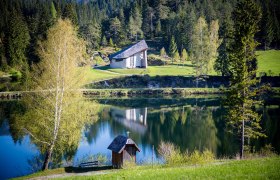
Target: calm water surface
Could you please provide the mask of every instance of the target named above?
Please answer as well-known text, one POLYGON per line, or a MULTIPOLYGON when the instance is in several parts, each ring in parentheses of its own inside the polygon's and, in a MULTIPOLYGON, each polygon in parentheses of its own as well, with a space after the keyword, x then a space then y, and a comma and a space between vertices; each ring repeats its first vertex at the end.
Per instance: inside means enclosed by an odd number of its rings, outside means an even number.
MULTIPOLYGON (((71 155, 65 155, 65 159, 73 159, 70 161, 64 161, 59 164, 66 165, 77 165, 83 158, 93 154, 101 153, 105 155, 110 159, 111 153, 107 148, 113 139, 118 135, 126 135, 128 130, 130 136, 137 144, 142 151, 136 155, 138 164, 151 162, 153 152, 152 147, 156 149, 161 141, 165 141, 172 142, 183 151, 189 151, 209 149, 218 157, 234 157, 238 152, 238 138, 227 132, 223 115, 224 110, 221 106, 221 101, 219 97, 184 98, 172 97, 160 97, 156 98, 140 97, 137 98, 121 98, 99 99, 97 101, 100 105, 97 122, 88 124, 81 130, 82 134, 77 150, 71 155)), ((24 134, 19 135, 18 133, 13 131, 14 122, 11 122, 11 115, 21 101, 0 101, 0 108, 0 179, 4 179, 29 174, 38 170, 41 166, 43 157, 39 150, 28 135, 24 134)), ((262 126, 267 134, 268 138, 252 142, 256 151, 266 144, 272 144, 276 151, 280 153, 280 145, 279 98, 274 98, 266 101, 265 107, 258 110, 263 116, 262 126)), ((155 161, 160 161, 155 149, 155 161)))

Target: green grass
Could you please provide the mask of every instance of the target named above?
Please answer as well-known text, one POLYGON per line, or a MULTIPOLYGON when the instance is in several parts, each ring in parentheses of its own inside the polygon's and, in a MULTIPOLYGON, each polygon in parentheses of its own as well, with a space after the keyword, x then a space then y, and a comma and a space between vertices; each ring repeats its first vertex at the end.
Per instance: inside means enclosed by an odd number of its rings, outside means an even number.
POLYGON ((258 67, 258 75, 260 72, 264 72, 268 74, 266 75, 279 76, 280 72, 280 50, 270 50, 266 51, 257 51, 258 67))
POLYGON ((162 75, 169 76, 176 76, 181 75, 179 76, 193 75, 194 73, 193 67, 191 66, 185 66, 171 65, 168 65, 164 66, 150 66, 146 69, 109 69, 110 71, 122 74, 146 74, 152 76, 157 76, 155 75, 164 76, 162 75))
MULTIPOLYGON (((193 166, 181 165, 167 166, 157 165, 153 167, 151 166, 138 166, 126 169, 114 170, 110 170, 98 171, 104 174, 95 174, 88 176, 71 176, 64 179, 280 179, 280 157, 273 157, 271 158, 263 158, 247 160, 226 160, 220 161, 218 160, 213 163, 202 165, 193 166)), ((25 179, 34 177, 45 176, 48 174, 55 174, 51 171, 58 171, 58 174, 64 172, 61 168, 57 170, 51 170, 46 172, 41 172, 31 175, 20 178, 25 179)))
POLYGON ((84 67, 82 68, 85 72, 86 70, 86 81, 89 83, 94 81, 98 81, 112 78, 118 77, 122 76, 121 75, 110 73, 108 73, 108 72, 95 69, 92 68, 87 66, 88 67, 84 67))
POLYGON ((150 166, 138 167, 130 169, 116 170, 111 173, 99 175, 95 175, 88 177, 74 177, 69 179, 280 179, 280 158, 270 158, 268 159, 261 159, 249 160, 222 162, 215 164, 196 166, 185 166, 169 167, 165 167, 157 166, 153 168, 150 166))
MULTIPOLYGON (((88 82, 96 81, 118 77, 124 75, 143 75, 158 76, 156 75, 163 76, 188 76, 195 75, 194 67, 189 60, 187 63, 183 65, 179 63, 173 65, 159 66, 150 66, 146 69, 112 69, 108 66, 101 67, 101 70, 105 70, 107 71, 102 71, 95 69, 87 68, 88 75, 87 76, 88 82), (112 72, 114 73, 109 73, 108 71, 112 72), (112 74, 117 73, 119 74, 112 74)), ((266 75, 271 75, 278 76, 280 73, 280 50, 270 50, 268 51, 257 51, 258 67, 258 76, 262 72, 268 73, 266 75)), ((209 73, 209 75, 217 75, 215 71, 209 73)))

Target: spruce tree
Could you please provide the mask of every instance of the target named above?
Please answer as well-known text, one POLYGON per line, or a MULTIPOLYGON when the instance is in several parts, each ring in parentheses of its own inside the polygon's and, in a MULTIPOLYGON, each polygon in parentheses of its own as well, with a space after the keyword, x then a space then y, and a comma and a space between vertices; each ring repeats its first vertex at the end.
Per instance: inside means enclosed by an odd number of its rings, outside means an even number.
POLYGON ((169 47, 169 54, 172 59, 172 64, 173 62, 173 61, 175 57, 176 53, 178 53, 177 44, 176 44, 174 36, 172 36, 171 39, 169 47))
POLYGON ((166 52, 164 47, 162 47, 160 51, 160 56, 162 57, 166 56, 166 52))
POLYGON ((188 60, 189 56, 188 58, 188 54, 186 50, 187 49, 183 49, 181 55, 181 59, 183 62, 184 63, 188 60))
POLYGON ((101 44, 103 47, 107 46, 108 42, 107 44, 107 40, 105 36, 103 36, 101 43, 101 44))
POLYGON ((219 33, 222 40, 222 42, 218 49, 218 57, 216 61, 215 62, 214 68, 216 72, 217 72, 223 76, 229 76, 230 74, 230 62, 229 64, 230 58, 229 60, 230 47, 232 43, 233 37, 232 38, 233 32, 233 24, 231 19, 229 18, 231 17, 227 17, 223 22, 219 33))
POLYGON ((122 40, 120 34, 121 36, 122 29, 120 20, 116 17, 111 19, 110 20, 110 24, 109 29, 110 35, 113 40, 116 44, 119 44, 121 40, 122 40))
POLYGON ((111 37, 109 40, 109 45, 110 47, 114 47, 114 43, 111 37))
POLYGON ((73 24, 73 25, 77 26, 78 24, 78 18, 77 13, 75 8, 75 4, 73 3, 67 3, 64 10, 63 14, 63 18, 67 18, 70 19, 73 24))
POLYGON ((20 71, 27 65, 26 51, 29 44, 30 37, 27 25, 21 13, 14 9, 13 9, 10 15, 8 33, 8 47, 9 63, 10 67, 12 67, 20 71))
POLYGON ((228 123, 235 133, 236 131, 239 138, 240 136, 240 158, 244 158, 244 150, 245 138, 257 138, 264 135, 261 131, 260 120, 261 118, 255 110, 256 106, 261 104, 261 102, 256 100, 256 96, 262 88, 258 88, 258 82, 255 75, 255 69, 251 67, 256 58, 255 49, 258 44, 255 39, 255 35, 258 31, 258 24, 261 18, 261 9, 251 0, 240 0, 237 4, 233 13, 234 29, 234 40, 230 55, 231 73, 230 86, 227 93, 226 104, 228 106, 227 117, 228 123))

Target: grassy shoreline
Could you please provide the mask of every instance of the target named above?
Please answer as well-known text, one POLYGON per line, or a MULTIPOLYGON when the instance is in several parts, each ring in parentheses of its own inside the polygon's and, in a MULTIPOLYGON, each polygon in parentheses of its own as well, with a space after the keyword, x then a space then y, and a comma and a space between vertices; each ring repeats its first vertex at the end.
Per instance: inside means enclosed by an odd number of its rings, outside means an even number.
POLYGON ((65 174, 64 168, 55 169, 44 172, 39 172, 30 175, 17 178, 15 179, 26 179, 38 177, 45 177, 49 175, 59 174, 63 174, 61 177, 67 179, 280 179, 280 157, 261 158, 241 160, 217 160, 211 163, 200 165, 157 165, 153 166, 149 165, 138 166, 130 168, 125 169, 113 170, 103 170, 101 174, 100 171, 96 171, 91 174, 86 174, 86 176, 83 174, 65 174))
POLYGON ((87 96, 125 96, 144 95, 182 95, 201 94, 205 95, 210 94, 221 94, 223 93, 220 89, 216 88, 125 88, 123 89, 87 89, 83 90, 84 95, 87 96))

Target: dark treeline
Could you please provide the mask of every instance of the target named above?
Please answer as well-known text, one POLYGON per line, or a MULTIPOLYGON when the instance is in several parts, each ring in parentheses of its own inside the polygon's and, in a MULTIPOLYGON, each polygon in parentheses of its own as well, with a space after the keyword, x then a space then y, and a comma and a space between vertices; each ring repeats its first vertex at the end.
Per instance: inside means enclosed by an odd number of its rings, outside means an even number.
MULTIPOLYGON (((59 0, 55 1, 45 0, 0 0, 0 66, 2 71, 11 71, 11 69, 21 74, 23 81, 28 81, 28 75, 31 65, 39 61, 36 50, 39 41, 45 39, 47 30, 53 25, 58 18, 68 18, 72 20, 73 24, 77 26, 80 36, 86 40, 87 44, 88 53, 107 45, 123 46, 143 38, 160 41, 158 45, 157 49, 164 47, 170 51, 168 47, 171 41, 176 43, 177 48, 180 55, 184 48, 190 53, 194 51, 192 45, 192 37, 194 32, 194 28, 200 17, 204 18, 209 26, 212 21, 218 20, 219 37, 222 41, 219 50, 219 56, 218 60, 225 59, 226 49, 230 40, 230 34, 233 28, 233 23, 231 15, 237 0, 132 0, 82 0, 78 1, 70 0, 59 0)), ((262 9, 262 19, 259 26, 260 30, 256 38, 260 43, 259 48, 265 49, 272 48, 279 48, 280 34, 280 28, 279 24, 280 14, 280 1, 276 0, 256 0, 256 2, 262 9)))

